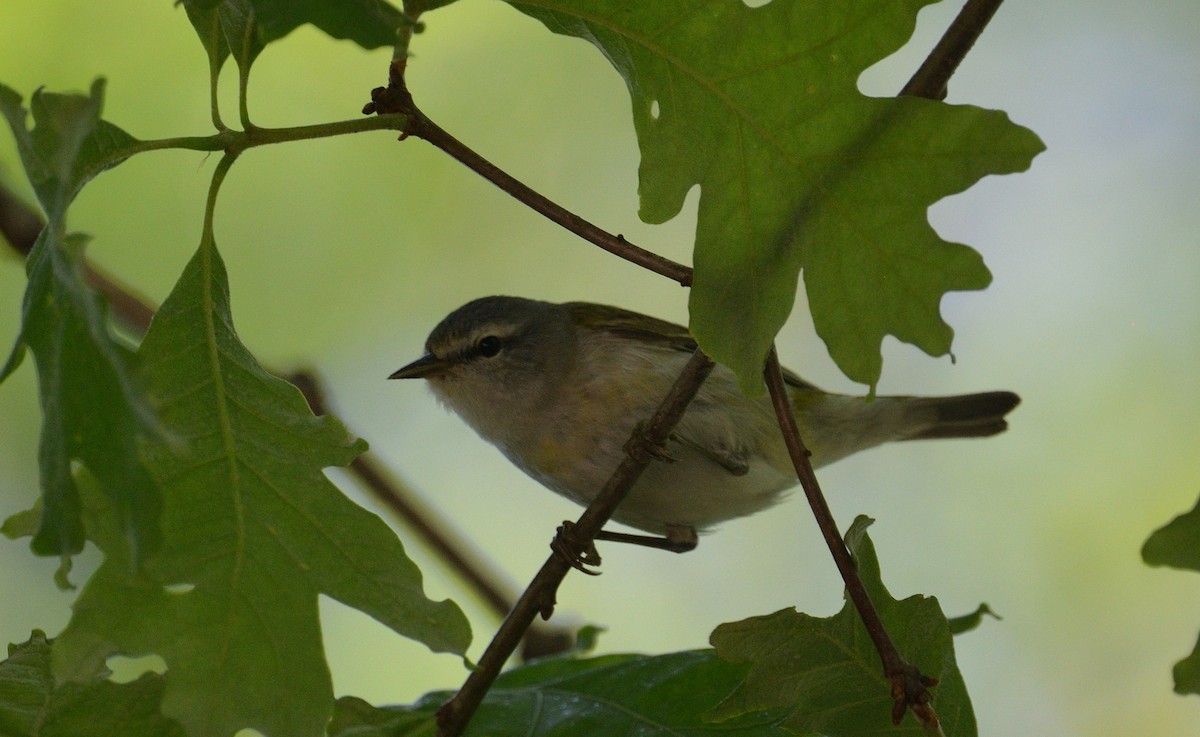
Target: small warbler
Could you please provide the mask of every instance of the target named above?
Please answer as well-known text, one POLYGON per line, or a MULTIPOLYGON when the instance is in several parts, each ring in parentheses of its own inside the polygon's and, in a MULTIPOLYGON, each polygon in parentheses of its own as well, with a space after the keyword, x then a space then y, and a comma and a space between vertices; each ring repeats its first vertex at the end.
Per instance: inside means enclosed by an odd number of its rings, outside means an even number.
MULTIPOLYGON (((450 313, 428 336, 425 356, 394 372, 389 378, 425 378, 438 398, 523 471, 553 491, 586 506, 622 461, 625 445, 636 425, 652 415, 697 345, 685 327, 619 308, 581 302, 559 304, 495 295, 475 300, 450 313)), ((672 540, 671 550, 694 548, 697 530, 770 507, 797 481, 768 397, 745 398, 730 370, 717 364, 676 427, 665 450, 673 462, 651 462, 617 510, 614 520, 672 540)), ((786 370, 785 378, 801 435, 816 467, 892 440, 991 436, 1007 428, 1004 416, 1020 402, 1017 394, 1001 391, 946 397, 856 397, 825 392, 786 370)), ((609 533, 609 539, 639 538, 609 533)))

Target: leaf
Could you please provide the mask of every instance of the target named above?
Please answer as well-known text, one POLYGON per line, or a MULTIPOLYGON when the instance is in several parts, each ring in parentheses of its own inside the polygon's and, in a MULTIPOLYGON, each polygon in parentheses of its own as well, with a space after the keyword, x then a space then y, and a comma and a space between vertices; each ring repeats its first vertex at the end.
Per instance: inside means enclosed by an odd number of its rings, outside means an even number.
POLYGON ((27 346, 36 358, 43 418, 39 449, 40 479, 44 506, 40 526, 31 546, 40 555, 70 555, 81 551, 84 540, 78 493, 72 478, 72 464, 81 463, 88 468, 114 501, 135 566, 158 542, 158 491, 142 464, 137 447, 137 437, 157 426, 153 408, 133 373, 131 352, 110 333, 106 308, 99 296, 86 284, 82 272, 83 235, 60 238, 60 230, 53 224, 44 228, 27 261, 28 282, 24 299, 21 332, 1 379, 14 370, 27 346))
MULTIPOLYGON (((751 666, 748 676, 713 712, 714 718, 723 719, 762 709, 788 709, 784 726, 800 734, 816 733, 827 736, 924 734, 922 729, 910 716, 897 728, 890 724, 892 701, 889 682, 882 675, 880 659, 853 605, 848 600, 839 614, 823 619, 787 609, 768 615, 720 625, 709 638, 721 657, 751 666)), ((859 516, 846 536, 871 599, 901 653, 925 675, 939 679, 932 702, 947 735, 972 737, 978 733, 963 679, 956 665, 949 626, 936 599, 917 595, 898 602, 884 589, 874 548, 865 530, 872 520, 859 516)))
POLYGON ((356 697, 342 697, 337 700, 333 718, 326 733, 331 737, 406 737, 410 735, 433 735, 436 731, 436 705, 423 709, 409 709, 402 707, 377 708, 356 697))
POLYGON ((898 49, 910 37, 918 10, 934 0, 848 0, 844 2, 772 2, 756 9, 731 0, 662 0, 652 3, 582 0, 531 3, 509 0, 514 7, 536 18, 554 32, 581 37, 596 45, 624 78, 629 89, 641 154, 640 179, 641 218, 655 224, 677 215, 690 188, 700 184, 690 328, 706 352, 738 373, 744 392, 762 393, 761 369, 770 344, 791 311, 802 267, 814 324, 842 371, 853 380, 875 387, 881 372, 880 344, 887 333, 938 356, 948 352, 953 332, 940 317, 939 302, 946 291, 984 289, 991 277, 976 251, 941 240, 926 220, 926 208, 941 198, 962 191, 986 174, 1022 171, 1043 146, 1033 133, 1011 123, 1003 113, 912 98, 867 98, 855 87, 860 72, 898 49))
POLYGON ((404 22, 403 15, 397 8, 383 0, 182 0, 190 21, 211 59, 216 55, 221 62, 230 51, 240 66, 246 70, 265 46, 284 37, 301 25, 310 23, 334 38, 349 40, 367 50, 394 45, 397 41, 397 30, 404 22), (213 32, 218 25, 223 33, 213 32))
POLYGON ((989 616, 1000 621, 1001 617, 994 612, 986 603, 981 603, 974 612, 961 616, 950 618, 948 622, 951 634, 956 636, 973 630, 980 626, 985 615, 989 616))
POLYGON ((218 17, 231 54, 242 71, 244 80, 253 62, 271 40, 278 40, 267 36, 266 31, 258 21, 251 0, 222 0, 218 7, 218 17))
POLYGON ((457 0, 406 0, 403 4, 406 13, 411 17, 417 17, 426 12, 450 5, 457 0))
POLYGON ((0 733, 6 737, 77 737, 85 734, 91 737, 186 737, 179 725, 160 716, 159 709, 163 688, 163 677, 149 673, 130 683, 120 684, 98 679, 88 684, 65 684, 56 688, 51 671, 51 645, 43 633, 35 630, 27 643, 9 646, 8 659, 0 663, 0 733))
MULTIPOLYGON (((1161 528, 1152 533, 1143 546, 1141 553, 1146 564, 1153 566, 1166 566, 1186 570, 1200 571, 1200 501, 1192 510, 1177 517, 1161 528)), ((1191 654, 1176 664, 1173 670, 1175 692, 1182 694, 1200 694, 1200 640, 1191 654)))
POLYGON ((0 663, 0 733, 6 737, 23 737, 33 735, 49 700, 55 682, 49 671, 49 643, 43 631, 34 630, 28 642, 18 645, 10 644, 8 648, 8 658, 0 663))
POLYGON ((230 47, 221 24, 220 12, 221 0, 183 0, 182 3, 189 20, 193 27, 209 58, 211 70, 219 70, 230 53, 230 47))
POLYGON ((247 726, 271 736, 302 737, 322 734, 334 704, 329 673, 322 652, 317 603, 321 592, 370 615, 403 635, 421 641, 435 651, 463 653, 471 637, 464 615, 452 602, 431 602, 422 592, 421 576, 392 531, 379 518, 348 501, 321 472, 326 466, 347 464, 366 447, 332 417, 313 417, 297 388, 266 373, 238 340, 232 324, 227 277, 214 244, 203 243, 155 318, 139 353, 171 439, 147 442, 143 452, 163 491, 164 547, 146 563, 144 575, 133 577, 102 511, 89 534, 106 558, 83 590, 71 620, 55 647, 55 672, 60 678, 87 679, 102 669, 108 656, 157 653, 168 665, 163 713, 184 725, 191 736, 230 735, 247 726))
POLYGON ((85 183, 97 174, 122 162, 136 151, 138 141, 118 127, 100 119, 105 87, 105 79, 99 78, 93 82, 89 95, 47 93, 39 90, 32 96, 31 105, 35 126, 31 131, 26 126, 27 114, 19 94, 0 84, 0 110, 11 127, 28 177, 39 200, 51 221, 62 222, 68 205, 85 183))
POLYGON ((89 96, 37 92, 31 104, 35 128, 26 129, 27 113, 18 94, 0 84, 0 110, 11 126, 28 176, 49 218, 27 260, 28 283, 23 301, 20 334, 0 375, 0 382, 18 367, 28 347, 36 359, 43 418, 39 450, 40 479, 44 509, 31 547, 38 554, 68 556, 81 551, 84 540, 78 493, 72 479, 72 464, 81 463, 91 471, 115 505, 135 566, 158 541, 158 492, 139 460, 135 439, 157 427, 154 410, 134 376, 129 349, 110 333, 105 303, 87 284, 83 272, 84 235, 65 235, 66 208, 82 186, 96 174, 128 158, 137 142, 118 128, 101 120, 104 80, 96 80, 89 96))
MULTIPOLYGON (((778 726, 778 714, 752 714, 720 725, 707 722, 705 715, 744 676, 746 668, 720 660, 710 649, 655 656, 615 655, 587 659, 557 658, 520 666, 502 675, 488 692, 470 724, 468 734, 496 737, 574 737, 578 735, 636 735, 640 737, 737 734, 741 737, 781 737, 790 734, 778 726)), ((447 694, 431 694, 412 706, 377 709, 355 698, 342 698, 329 733, 333 737, 395 737, 431 733, 434 713, 447 698, 447 694)))
POLYGON ((1184 570, 1200 571, 1200 502, 1188 512, 1180 515, 1150 535, 1144 544, 1141 553, 1145 563, 1152 566, 1167 566, 1184 570))
POLYGON ((1174 689, 1177 694, 1200 694, 1200 639, 1196 645, 1190 655, 1176 663, 1173 669, 1174 689))
MULTIPOLYGON (((0 528, 0 533, 9 539, 14 540, 24 537, 33 537, 37 532, 40 526, 43 512, 43 504, 40 498, 31 509, 16 513, 6 518, 0 528)), ((62 591, 72 590, 76 587, 68 579, 73 566, 71 557, 65 555, 61 557, 60 564, 54 575, 55 584, 62 591)))
POLYGON ((24 537, 33 537, 40 523, 41 513, 41 506, 39 502, 35 507, 9 516, 0 527, 0 533, 11 540, 15 540, 24 537))

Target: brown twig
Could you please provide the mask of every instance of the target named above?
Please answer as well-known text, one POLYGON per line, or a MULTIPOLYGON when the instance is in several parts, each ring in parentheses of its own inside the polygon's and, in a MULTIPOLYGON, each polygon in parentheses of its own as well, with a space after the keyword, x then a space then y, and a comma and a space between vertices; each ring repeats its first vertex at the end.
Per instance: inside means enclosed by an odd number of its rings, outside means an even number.
POLYGON ((923 723, 937 723, 937 718, 929 704, 932 698, 929 689, 938 681, 924 676, 900 654, 871 600, 824 497, 809 460, 810 453, 801 439, 791 406, 776 351, 772 345, 764 374, 775 412, 796 473, 819 528, 845 584, 848 595, 855 607, 881 659, 885 675, 892 683, 892 692, 895 702, 892 714, 893 723, 898 724, 907 708, 912 707, 923 723))
POLYGON ((364 109, 364 113, 402 113, 410 118, 403 136, 413 136, 425 140, 451 156, 527 206, 582 238, 621 258, 687 286, 691 285, 692 269, 633 244, 622 236, 609 233, 537 192, 490 162, 429 119, 415 104, 406 86, 404 75, 406 59, 396 59, 391 63, 388 86, 372 90, 372 101, 364 109))
POLYGON ((948 82, 989 22, 1003 0, 968 0, 964 6, 917 71, 900 92, 900 96, 912 96, 940 100, 946 98, 948 82))
POLYGON ((33 209, 29 207, 6 188, 0 184, 0 233, 15 251, 24 256, 29 254, 44 226, 44 221, 33 209))
MULTIPOLYGON (((571 528, 570 543, 586 549, 650 462, 653 450, 662 446, 715 364, 697 349, 648 423, 635 429, 628 445, 628 453, 601 491, 571 528)), ((556 551, 550 555, 492 639, 477 665, 455 696, 438 711, 439 736, 456 737, 462 732, 518 643, 523 632, 532 624, 539 613, 548 619, 559 586, 573 564, 556 551)))

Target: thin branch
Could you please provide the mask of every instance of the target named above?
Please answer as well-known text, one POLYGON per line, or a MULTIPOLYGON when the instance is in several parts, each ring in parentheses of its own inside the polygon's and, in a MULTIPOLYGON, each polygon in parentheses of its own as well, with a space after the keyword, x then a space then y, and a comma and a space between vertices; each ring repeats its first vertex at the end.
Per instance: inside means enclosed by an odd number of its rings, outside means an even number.
POLYGON ((44 226, 44 221, 33 209, 29 207, 5 187, 0 184, 0 233, 13 249, 23 256, 28 256, 44 226))
MULTIPOLYGON (((634 431, 627 446, 628 453, 601 491, 570 530, 570 543, 583 550, 587 549, 650 462, 655 450, 663 446, 688 405, 714 366, 711 360, 698 349, 691 358, 651 419, 634 431)), ((489 644, 475 669, 455 696, 438 711, 439 736, 456 737, 461 734, 524 633, 539 614, 548 619, 554 606, 556 591, 573 564, 555 549, 545 562, 489 644)), ((563 527, 555 543, 562 541, 563 527)))
POLYGON ((891 680, 895 704, 892 714, 893 723, 898 724, 907 708, 911 707, 922 724, 937 724, 937 718, 929 704, 932 698, 928 688, 936 684, 936 680, 924 676, 900 654, 870 598, 819 485, 809 459, 811 454, 800 437, 776 352, 773 345, 768 355, 764 376, 778 421, 797 476, 832 557, 846 586, 847 593, 855 607, 881 659, 885 676, 891 680))
POLYGON ((963 8, 917 71, 900 92, 900 96, 912 96, 940 100, 946 98, 948 81, 989 22, 1003 0, 968 0, 963 8))
POLYGON ((406 86, 404 75, 406 59, 396 59, 391 63, 388 87, 372 90, 372 102, 364 108, 364 113, 399 113, 409 116, 409 124, 404 130, 404 136, 415 136, 431 143, 527 206, 582 238, 619 257, 687 286, 691 285, 692 269, 633 244, 621 235, 611 234, 532 189, 486 159, 441 128, 417 108, 406 86))

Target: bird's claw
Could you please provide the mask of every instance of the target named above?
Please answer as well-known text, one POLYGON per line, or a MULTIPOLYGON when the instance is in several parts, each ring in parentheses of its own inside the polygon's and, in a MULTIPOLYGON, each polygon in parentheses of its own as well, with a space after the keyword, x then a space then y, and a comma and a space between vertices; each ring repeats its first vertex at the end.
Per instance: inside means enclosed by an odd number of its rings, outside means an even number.
POLYGON ((565 520, 557 529, 555 537, 551 543, 550 548, 573 568, 585 574, 595 576, 602 572, 592 569, 600 566, 602 560, 592 540, 582 544, 574 534, 574 523, 565 520))

